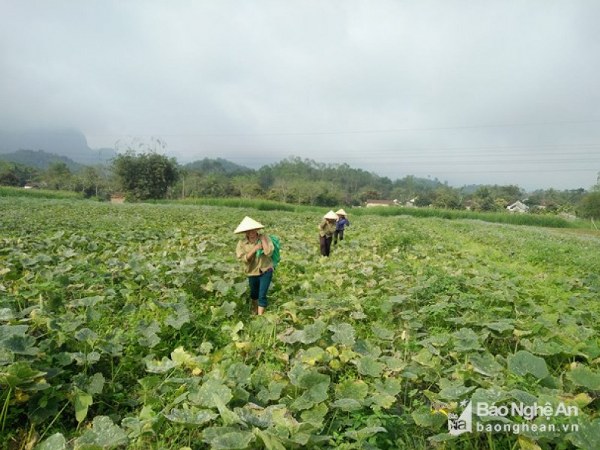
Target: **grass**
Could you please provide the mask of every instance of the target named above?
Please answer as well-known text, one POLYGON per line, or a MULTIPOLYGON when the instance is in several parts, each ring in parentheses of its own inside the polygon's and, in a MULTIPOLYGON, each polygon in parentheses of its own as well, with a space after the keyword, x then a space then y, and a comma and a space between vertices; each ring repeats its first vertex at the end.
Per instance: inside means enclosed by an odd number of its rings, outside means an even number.
MULTIPOLYGON (((595 231, 591 222, 580 220, 570 221, 554 215, 514 214, 503 212, 478 212, 463 210, 454 210, 427 208, 384 207, 362 208, 350 208, 344 205, 350 216, 360 216, 373 215, 385 217, 405 215, 420 218, 439 218, 451 220, 464 219, 496 223, 566 229, 590 229, 595 231)), ((233 197, 231 198, 190 198, 182 200, 161 200, 147 201, 146 203, 192 205, 254 209, 261 211, 311 212, 318 214, 324 213, 329 209, 337 209, 341 205, 333 205, 329 207, 292 204, 268 200, 233 197)), ((38 189, 28 189, 0 186, 0 197, 17 197, 59 199, 83 199, 82 194, 73 192, 38 189)))
MULTIPOLYGON (((485 222, 557 228, 589 228, 590 224, 585 221, 569 221, 558 216, 525 214, 512 214, 504 212, 478 212, 462 210, 453 210, 429 208, 378 207, 370 208, 349 208, 344 206, 349 214, 357 216, 375 215, 384 217, 406 215, 421 218, 439 218, 453 220, 460 219, 479 220, 485 222)), ((310 212, 324 213, 329 209, 336 209, 341 205, 333 205, 329 207, 319 206, 298 205, 266 200, 239 198, 190 198, 192 199, 178 200, 174 202, 185 204, 204 205, 223 207, 250 208, 265 211, 310 212)))
POLYGON ((521 214, 514 214, 503 212, 478 212, 462 210, 452 210, 429 208, 376 207, 372 208, 368 208, 352 209, 349 214, 363 215, 394 216, 406 215, 415 217, 428 218, 438 218, 454 220, 457 219, 463 219, 478 220, 486 222, 509 224, 557 228, 568 228, 577 226, 574 222, 570 222, 560 217, 545 215, 521 214))
POLYGON ((182 200, 162 200, 157 203, 174 203, 188 205, 197 205, 221 207, 244 208, 249 208, 264 211, 278 211, 295 212, 318 211, 322 211, 326 209, 325 207, 309 206, 292 204, 268 200, 244 198, 239 198, 190 198, 182 200))
POLYGON ((0 186, 0 197, 22 197, 33 198, 56 199, 84 199, 81 193, 69 191, 64 191, 41 189, 27 189, 15 187, 0 186))

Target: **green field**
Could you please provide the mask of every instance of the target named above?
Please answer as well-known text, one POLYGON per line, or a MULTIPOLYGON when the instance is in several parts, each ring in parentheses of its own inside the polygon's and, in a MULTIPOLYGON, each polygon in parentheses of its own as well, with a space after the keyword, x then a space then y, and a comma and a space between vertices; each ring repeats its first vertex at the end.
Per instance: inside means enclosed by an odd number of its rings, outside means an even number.
POLYGON ((110 204, 70 199, 0 197, 0 446, 11 449, 201 449, 265 448, 420 449, 596 449, 600 428, 600 236, 596 233, 433 217, 353 215, 346 239, 325 259, 318 255, 317 225, 324 211, 269 211, 242 207, 175 204, 110 204), (261 222, 282 241, 282 257, 270 293, 271 304, 265 316, 250 316, 244 275, 234 256, 237 237, 231 232, 246 214, 261 222), (467 402, 501 407, 516 403, 535 409, 535 417, 474 418, 473 431, 456 436, 448 434, 448 417, 463 412, 467 402), (561 406, 574 413, 544 417, 543 410, 561 411, 561 406), (518 432, 493 430, 510 421, 518 432), (475 424, 493 429, 476 431, 475 424))

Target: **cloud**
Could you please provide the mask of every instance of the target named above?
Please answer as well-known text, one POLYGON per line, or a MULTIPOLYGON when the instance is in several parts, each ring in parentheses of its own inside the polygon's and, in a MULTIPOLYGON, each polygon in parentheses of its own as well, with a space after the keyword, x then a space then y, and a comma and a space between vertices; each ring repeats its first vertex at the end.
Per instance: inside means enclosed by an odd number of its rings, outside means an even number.
POLYGON ((4 127, 19 129, 47 127, 77 128, 84 132, 92 147, 111 147, 120 139, 160 137, 167 142, 169 151, 183 161, 220 156, 240 163, 260 165, 293 155, 329 163, 344 162, 396 179, 409 174, 437 177, 456 185, 464 183, 515 183, 527 188, 542 187, 572 188, 592 186, 600 169, 600 83, 597 78, 600 35, 594 19, 600 11, 600 5, 592 1, 548 2, 386 1, 212 1, 202 2, 118 1, 62 2, 6 2, 0 24, 0 119, 4 127))

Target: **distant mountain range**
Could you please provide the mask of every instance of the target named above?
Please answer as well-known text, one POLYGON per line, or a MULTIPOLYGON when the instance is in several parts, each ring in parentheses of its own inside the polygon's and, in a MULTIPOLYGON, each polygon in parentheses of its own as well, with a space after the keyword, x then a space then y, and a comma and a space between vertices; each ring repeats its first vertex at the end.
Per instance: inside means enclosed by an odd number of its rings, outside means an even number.
POLYGON ((184 169, 185 169, 207 173, 220 173, 230 175, 234 175, 252 172, 254 170, 247 167, 239 165, 230 161, 220 158, 213 159, 206 158, 196 161, 183 165, 184 169))
MULTIPOLYGON (((53 162, 64 162, 72 171, 76 171, 85 166, 109 163, 118 153, 111 148, 91 149, 84 134, 77 130, 59 130, 43 131, 9 132, 0 130, 0 160, 12 162, 40 169, 46 169, 53 162)), ((207 173, 219 173, 230 175, 252 172, 253 170, 221 158, 213 159, 206 158, 182 165, 185 169, 207 173)))
MULTIPOLYGON (((0 160, 13 162, 45 170, 53 162, 64 162, 72 171, 76 171, 85 166, 109 163, 118 153, 111 148, 91 149, 84 134, 77 130, 59 130, 43 131, 9 132, 0 130, 0 160)), ((205 158, 201 160, 182 165, 185 169, 209 173, 220 173, 229 175, 252 172, 253 170, 221 158, 213 159, 205 158)))
POLYGON ((17 150, 19 151, 8 153, 0 153, 0 160, 6 161, 19 164, 26 166, 44 170, 48 168, 52 162, 64 162, 71 171, 75 172, 81 169, 84 165, 78 163, 67 157, 39 150, 35 151, 31 150, 17 150))
POLYGON ((107 163, 117 154, 114 149, 107 148, 97 149, 91 149, 84 134, 77 130, 70 130, 48 130, 13 132, 0 130, 0 159, 23 163, 31 166, 38 167, 49 158, 69 159, 68 165, 72 163, 82 165, 94 165, 107 163), (39 156, 40 160, 39 164, 30 164, 34 158, 39 156))

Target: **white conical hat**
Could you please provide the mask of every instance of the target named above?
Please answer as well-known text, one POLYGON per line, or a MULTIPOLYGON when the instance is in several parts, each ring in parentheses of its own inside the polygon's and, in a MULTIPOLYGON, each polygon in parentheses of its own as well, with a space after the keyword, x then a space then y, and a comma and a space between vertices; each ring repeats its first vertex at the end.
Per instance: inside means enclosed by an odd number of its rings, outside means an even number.
POLYGON ((337 220, 338 218, 337 214, 332 211, 334 210, 330 210, 327 214, 324 215, 324 219, 330 219, 337 220))
POLYGON ((345 209, 339 209, 339 210, 335 212, 335 214, 339 215, 343 215, 345 216, 348 214, 343 210, 345 209))
POLYGON ((264 226, 250 217, 246 216, 240 223, 236 229, 235 229, 234 233, 241 233, 247 231, 253 230, 260 229, 264 228, 264 226))

